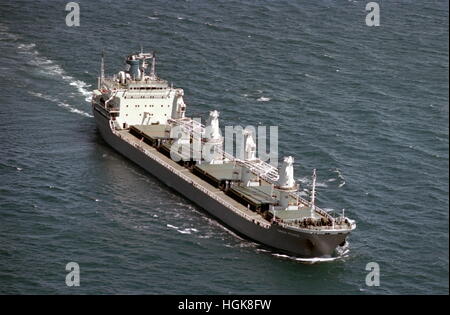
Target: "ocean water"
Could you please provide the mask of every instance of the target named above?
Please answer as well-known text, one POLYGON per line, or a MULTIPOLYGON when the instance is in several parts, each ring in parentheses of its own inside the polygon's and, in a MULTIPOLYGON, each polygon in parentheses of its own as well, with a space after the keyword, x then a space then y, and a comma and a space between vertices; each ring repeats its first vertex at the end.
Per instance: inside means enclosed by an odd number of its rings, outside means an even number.
POLYGON ((193 1, 80 1, 80 27, 66 27, 65 1, 0 1, 0 293, 33 294, 382 294, 449 294, 449 207, 448 1, 380 1, 381 26, 368 28, 365 23, 367 1, 328 0, 288 1, 249 0, 193 1), (318 205, 337 214, 343 211, 358 222, 357 230, 350 236, 346 257, 328 262, 307 263, 265 249, 228 231, 196 206, 108 147, 98 134, 89 104, 90 91, 96 86, 101 49, 106 49, 106 73, 113 74, 122 67, 124 56, 141 48, 158 52, 158 74, 184 90, 189 115, 205 117, 213 108, 221 112, 221 125, 279 125, 279 155, 294 155, 296 177, 306 189, 312 168, 319 170, 318 205), (81 266, 81 286, 66 287, 66 264, 72 260, 81 266), (365 281, 369 261, 380 265, 380 287, 368 287, 365 281))

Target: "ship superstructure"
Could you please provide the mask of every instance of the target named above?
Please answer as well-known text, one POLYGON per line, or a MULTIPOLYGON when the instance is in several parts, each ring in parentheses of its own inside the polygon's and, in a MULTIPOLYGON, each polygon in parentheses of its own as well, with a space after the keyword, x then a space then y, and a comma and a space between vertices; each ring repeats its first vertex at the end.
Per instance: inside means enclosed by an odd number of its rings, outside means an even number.
POLYGON ((347 236, 356 226, 355 222, 344 216, 334 217, 315 205, 315 170, 313 176, 313 186, 311 200, 306 200, 299 195, 299 185, 294 181, 293 157, 285 157, 278 169, 258 158, 252 133, 244 130, 244 157, 237 158, 225 152, 219 125, 219 112, 211 111, 206 124, 185 116, 186 106, 183 100, 183 89, 173 87, 156 75, 156 58, 154 53, 139 52, 126 57, 127 70, 121 71, 111 77, 105 77, 103 59, 97 89, 93 91, 92 106, 99 131, 106 142, 119 152, 151 173, 163 182, 200 206, 233 230, 255 241, 288 253, 303 257, 320 257, 332 255, 337 247, 344 244, 347 236), (148 61, 151 61, 151 69, 147 75, 148 61))

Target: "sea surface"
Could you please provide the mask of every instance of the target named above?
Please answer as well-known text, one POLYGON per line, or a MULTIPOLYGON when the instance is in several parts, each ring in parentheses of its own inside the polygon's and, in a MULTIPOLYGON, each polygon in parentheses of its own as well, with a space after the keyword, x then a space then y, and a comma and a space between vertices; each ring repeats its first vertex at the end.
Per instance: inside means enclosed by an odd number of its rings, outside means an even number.
POLYGON ((449 294, 449 204, 448 1, 380 1, 380 27, 368 27, 365 22, 367 1, 328 0, 286 1, 251 0, 121 1, 80 1, 80 27, 66 27, 66 1, 0 1, 0 294, 440 294, 449 294), (106 74, 118 73, 126 55, 143 47, 158 52, 157 74, 184 89, 189 116, 206 117, 209 110, 220 110, 221 125, 279 126, 279 156, 295 156, 295 177, 308 191, 313 167, 318 169, 318 205, 337 216, 343 212, 357 222, 357 229, 351 234, 345 256, 331 261, 303 261, 266 249, 229 231, 200 209, 106 145, 96 129, 89 102, 92 89, 96 87, 101 51, 105 50, 106 74), (80 287, 66 287, 67 262, 78 262, 81 272, 80 287), (366 286, 367 264, 374 261, 380 266, 380 286, 366 286))

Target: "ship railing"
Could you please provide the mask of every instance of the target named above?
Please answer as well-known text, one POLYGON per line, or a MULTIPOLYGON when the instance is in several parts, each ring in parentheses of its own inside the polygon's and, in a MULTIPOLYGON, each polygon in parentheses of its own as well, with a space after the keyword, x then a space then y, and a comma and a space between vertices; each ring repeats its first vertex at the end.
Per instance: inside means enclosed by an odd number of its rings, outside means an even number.
POLYGON ((285 220, 278 218, 272 220, 277 224, 286 228, 293 228, 297 230, 302 230, 327 231, 345 231, 350 229, 354 229, 355 226, 354 221, 350 220, 346 217, 334 218, 330 216, 325 211, 316 208, 315 210, 318 211, 325 212, 321 214, 327 215, 331 220, 331 225, 317 226, 312 225, 300 226, 299 223, 296 223, 297 219, 285 220))
POLYGON ((192 136, 196 136, 200 138, 202 138, 205 133, 205 126, 199 122, 190 118, 181 118, 179 119, 168 119, 168 122, 182 127, 185 132, 192 136))
MULTIPOLYGON (((289 194, 292 198, 294 198, 298 200, 299 204, 303 204, 308 207, 312 207, 313 206, 310 201, 307 200, 300 196, 298 192, 293 192, 289 194)), ((314 205, 314 211, 329 219, 333 221, 335 221, 335 218, 329 214, 329 213, 322 209, 314 205)))
POLYGON ((139 144, 128 140, 112 129, 115 134, 135 147, 145 154, 147 156, 156 161, 175 174, 193 186, 200 190, 232 211, 248 220, 261 226, 264 228, 270 228, 271 224, 255 218, 250 216, 245 213, 208 190, 202 186, 198 184, 187 176, 164 161, 151 153, 139 144))
POLYGON ((107 110, 112 113, 115 113, 120 112, 120 107, 116 106, 114 107, 108 107, 107 110))
POLYGON ((277 225, 281 226, 285 228, 293 228, 296 230, 300 230, 317 231, 332 230, 330 231, 337 230, 347 230, 345 229, 337 229, 335 225, 331 226, 314 226, 310 225, 301 227, 297 224, 280 220, 276 220, 277 225))
POLYGON ((297 224, 292 222, 288 222, 281 220, 277 220, 277 224, 285 228, 293 228, 297 230, 322 231, 326 232, 327 231, 334 231, 332 232, 341 231, 345 231, 352 230, 357 226, 352 222, 346 222, 347 217, 342 221, 333 222, 331 226, 330 225, 320 226, 309 225, 305 226, 300 226, 297 224))
MULTIPOLYGON (((353 229, 355 225, 354 222, 346 217, 340 216, 342 217, 334 217, 324 210, 314 205, 314 211, 319 214, 328 219, 329 219, 332 225, 323 227, 310 225, 308 226, 300 226, 292 220, 287 221, 279 218, 276 219, 277 224, 284 226, 295 227, 296 229, 319 230, 333 230, 331 231, 353 229)), ((299 194, 294 192, 289 195, 298 199, 299 203, 303 204, 309 207, 313 206, 310 201, 309 201, 297 195, 299 194)))
POLYGON ((278 169, 267 163, 259 159, 253 160, 244 160, 236 159, 238 163, 245 166, 256 175, 270 183, 275 184, 278 180, 279 176, 278 171, 278 169))

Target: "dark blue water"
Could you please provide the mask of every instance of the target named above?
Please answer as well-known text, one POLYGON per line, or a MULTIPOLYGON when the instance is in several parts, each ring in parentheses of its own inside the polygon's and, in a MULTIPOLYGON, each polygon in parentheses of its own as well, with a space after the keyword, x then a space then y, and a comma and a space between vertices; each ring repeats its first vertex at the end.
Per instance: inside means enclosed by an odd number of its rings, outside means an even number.
POLYGON ((381 27, 365 26, 365 1, 138 1, 81 1, 81 26, 68 28, 65 24, 65 1, 12 1, 0 0, 0 293, 180 293, 371 294, 448 293, 449 170, 448 79, 448 1, 381 1, 381 27), (220 110, 222 125, 279 125, 280 155, 295 155, 296 178, 306 183, 313 167, 319 170, 318 204, 339 214, 344 207, 347 215, 356 220, 359 226, 349 239, 348 257, 328 263, 306 264, 280 257, 230 233, 196 207, 108 147, 97 132, 87 99, 96 84, 101 49, 105 47, 107 72, 114 73, 122 66, 124 56, 140 47, 158 52, 158 75, 184 88, 190 116, 205 116, 209 110, 220 110), (65 265, 72 260, 81 266, 81 287, 67 287, 65 265), (378 262, 381 270, 381 286, 368 288, 365 283, 367 262, 378 262))

